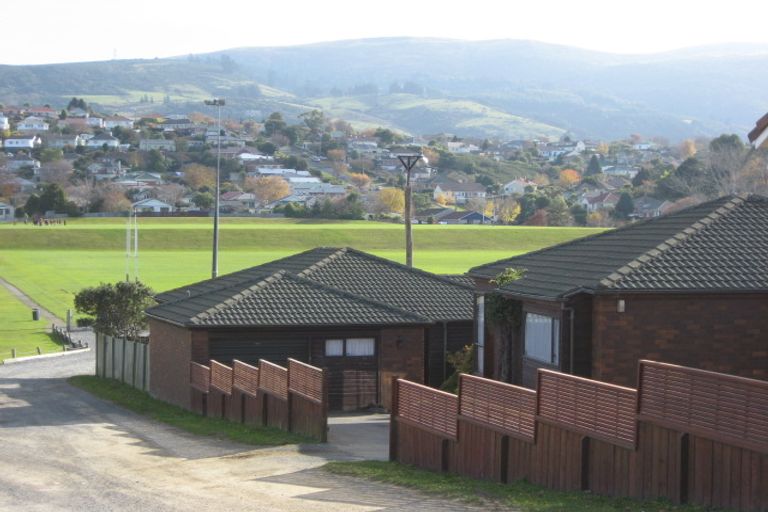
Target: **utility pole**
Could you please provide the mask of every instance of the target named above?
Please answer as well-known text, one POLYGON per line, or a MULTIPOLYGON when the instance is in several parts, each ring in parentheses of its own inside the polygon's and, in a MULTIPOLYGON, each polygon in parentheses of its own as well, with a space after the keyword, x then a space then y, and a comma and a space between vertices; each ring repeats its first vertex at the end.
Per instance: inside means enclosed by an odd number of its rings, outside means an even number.
POLYGON ((411 175, 411 171, 421 159, 426 166, 429 160, 421 154, 405 154, 397 156, 405 170, 405 188, 404 192, 405 208, 404 207, 405 225, 406 264, 409 268, 413 266, 413 250, 412 227, 412 198, 411 175))
POLYGON ((215 98, 211 100, 205 100, 205 105, 217 107, 218 118, 217 133, 217 159, 215 191, 214 220, 212 258, 212 278, 218 277, 218 256, 219 242, 220 184, 221 137, 221 107, 226 104, 224 98, 215 98))

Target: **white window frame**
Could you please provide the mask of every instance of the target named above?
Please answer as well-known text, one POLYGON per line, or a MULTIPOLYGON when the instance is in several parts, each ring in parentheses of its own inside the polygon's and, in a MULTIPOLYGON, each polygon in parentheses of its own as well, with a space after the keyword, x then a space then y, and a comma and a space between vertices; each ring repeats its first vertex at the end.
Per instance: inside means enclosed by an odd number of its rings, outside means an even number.
POLYGON ((324 340, 324 357, 350 357, 354 358, 365 357, 376 357, 376 338, 372 337, 353 337, 349 338, 330 338, 324 340), (366 342, 366 344, 370 344, 370 349, 361 354, 350 354, 350 342, 356 343, 355 346, 359 345, 359 342, 366 342), (333 353, 329 353, 329 343, 335 346, 333 353))
POLYGON ((558 317, 532 312, 525 312, 525 319, 524 352, 526 358, 550 365, 559 365, 560 360, 559 356, 560 348, 560 318, 558 317), (549 335, 549 347, 546 347, 546 341, 542 342, 541 352, 532 350, 533 347, 529 346, 529 342, 533 336, 546 336, 547 330, 549 335), (536 323, 540 324, 537 332, 536 330, 536 323))

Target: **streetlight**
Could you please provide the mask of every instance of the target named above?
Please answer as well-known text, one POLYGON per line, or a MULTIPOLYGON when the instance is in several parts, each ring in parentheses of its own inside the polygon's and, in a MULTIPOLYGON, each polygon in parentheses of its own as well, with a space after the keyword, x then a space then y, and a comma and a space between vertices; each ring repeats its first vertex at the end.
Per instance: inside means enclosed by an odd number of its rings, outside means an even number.
POLYGON ((219 210, 220 182, 221 137, 221 107, 226 104, 224 98, 215 98, 213 99, 204 101, 205 105, 217 107, 218 121, 217 141, 218 141, 216 174, 215 193, 214 219, 213 242, 212 273, 212 278, 216 278, 218 274, 218 257, 219 235, 219 210))
POLYGON ((411 171, 421 159, 426 166, 429 160, 422 154, 402 154, 397 156, 405 170, 406 175, 405 184, 405 209, 404 213, 405 217, 406 243, 406 264, 409 268, 413 266, 412 255, 413 251, 412 228, 411 222, 412 216, 411 208, 412 204, 411 171))

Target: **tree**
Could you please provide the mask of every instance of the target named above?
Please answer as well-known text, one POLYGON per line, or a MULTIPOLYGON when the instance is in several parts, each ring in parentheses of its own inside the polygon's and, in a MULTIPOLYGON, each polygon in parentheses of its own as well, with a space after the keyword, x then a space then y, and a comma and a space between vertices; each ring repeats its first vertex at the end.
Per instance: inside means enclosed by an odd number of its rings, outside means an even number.
POLYGON ((207 210, 211 209, 214 205, 215 200, 213 195, 209 192, 199 192, 193 196, 192 201, 197 207, 203 210, 207 210))
POLYGON ((195 190, 208 189, 215 189, 215 169, 201 164, 190 164, 184 167, 184 182, 190 187, 195 190))
POLYGON ((287 126, 287 124, 283 118, 282 114, 278 112, 273 112, 267 119, 264 123, 264 133, 266 137, 270 137, 275 134, 279 134, 283 133, 287 126))
POLYGON ((621 219, 628 219, 630 215, 634 212, 635 206, 633 200, 631 196, 628 192, 623 192, 620 197, 619 201, 618 201, 614 210, 614 216, 621 219))
POLYGON ((351 173, 350 176, 350 180, 356 187, 360 189, 364 189, 370 186, 371 180, 370 176, 363 173, 351 173))
POLYGON ((115 284, 102 284, 98 286, 81 289, 75 296, 75 307, 77 311, 92 317, 95 331, 106 335, 133 339, 137 339, 140 332, 146 328, 146 319, 144 311, 154 303, 152 289, 137 280, 136 282, 119 282, 115 284))
POLYGON ((546 209, 547 213, 547 224, 551 226, 566 226, 571 224, 571 215, 567 204, 561 196, 557 196, 552 199, 549 205, 546 209))
POLYGON ((324 115, 322 111, 316 109, 304 113, 299 116, 302 119, 312 135, 316 137, 319 135, 325 125, 326 120, 324 115))
POLYGON ((516 220, 521 210, 519 203, 513 197, 506 197, 495 203, 496 208, 495 215, 497 220, 505 224, 510 224, 516 220))
POLYGON ((649 171, 645 168, 641 168, 641 169, 632 180, 632 185, 635 187, 639 187, 647 182, 652 180, 652 177, 649 171))
POLYGON ((278 148, 274 143, 267 141, 257 144, 257 149, 261 152, 265 154, 270 156, 274 155, 278 148))
POLYGON ((44 186, 42 193, 39 196, 35 194, 31 195, 24 206, 24 210, 29 214, 38 214, 43 215, 47 212, 51 211, 59 213, 66 213, 72 215, 78 214, 78 209, 76 205, 67 199, 60 185, 53 183, 44 186))
POLYGON ((591 156, 589 163, 585 172, 585 176, 591 176, 599 174, 603 171, 598 158, 596 154, 591 156))
POLYGON ((155 149, 153 149, 148 152, 145 162, 145 166, 148 171, 159 173, 166 173, 168 165, 165 157, 161 152, 155 149))
POLYGON ((562 188, 567 188, 579 182, 581 178, 581 176, 579 172, 573 169, 565 169, 559 172, 559 183, 562 188))
POLYGON ((170 183, 168 184, 159 186, 155 188, 155 194, 157 199, 175 205, 180 202, 186 193, 186 189, 184 186, 177 183, 170 183))
POLYGON ((383 213, 397 213, 402 214, 404 210, 404 205, 405 201, 404 196, 404 191, 397 188, 382 188, 377 195, 376 200, 377 209, 383 213))
POLYGON ((735 194, 741 192, 751 191, 751 187, 745 189, 742 171, 746 161, 747 150, 739 136, 735 134, 728 135, 724 134, 710 141, 709 148, 709 162, 710 172, 718 193, 723 194, 735 194))
MULTIPOLYGON (((485 304, 485 320, 489 330, 493 333, 493 338, 499 342, 493 344, 494 355, 493 360, 498 362, 499 367, 493 369, 502 381, 510 381, 513 369, 509 366, 513 356, 510 352, 514 349, 512 341, 513 333, 519 332, 523 314, 521 301, 510 300, 501 294, 493 292, 486 295, 485 304)), ((524 277, 526 269, 507 268, 489 282, 497 289, 507 284, 520 279, 524 277)))
POLYGON ((282 178, 278 176, 265 176, 261 177, 250 177, 245 179, 244 189, 254 194, 261 205, 267 204, 290 195, 291 191, 290 185, 282 178))
POLYGON ((697 150, 696 145, 694 141, 690 139, 685 139, 681 144, 679 150, 682 158, 691 158, 696 154, 697 150))

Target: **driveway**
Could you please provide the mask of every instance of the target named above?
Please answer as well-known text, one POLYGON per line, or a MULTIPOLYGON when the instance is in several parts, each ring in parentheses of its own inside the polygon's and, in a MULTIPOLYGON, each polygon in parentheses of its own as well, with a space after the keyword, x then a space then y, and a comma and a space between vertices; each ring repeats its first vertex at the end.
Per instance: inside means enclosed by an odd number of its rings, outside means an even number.
POLYGON ((386 457, 387 417, 348 415, 332 418, 329 444, 255 449, 231 442, 197 437, 151 421, 96 398, 66 383, 65 377, 93 372, 93 351, 57 358, 0 366, 0 510, 47 511, 59 510, 98 511, 256 510, 265 511, 413 510, 428 511, 473 510, 463 505, 397 487, 327 474, 318 468, 329 460, 386 457))

